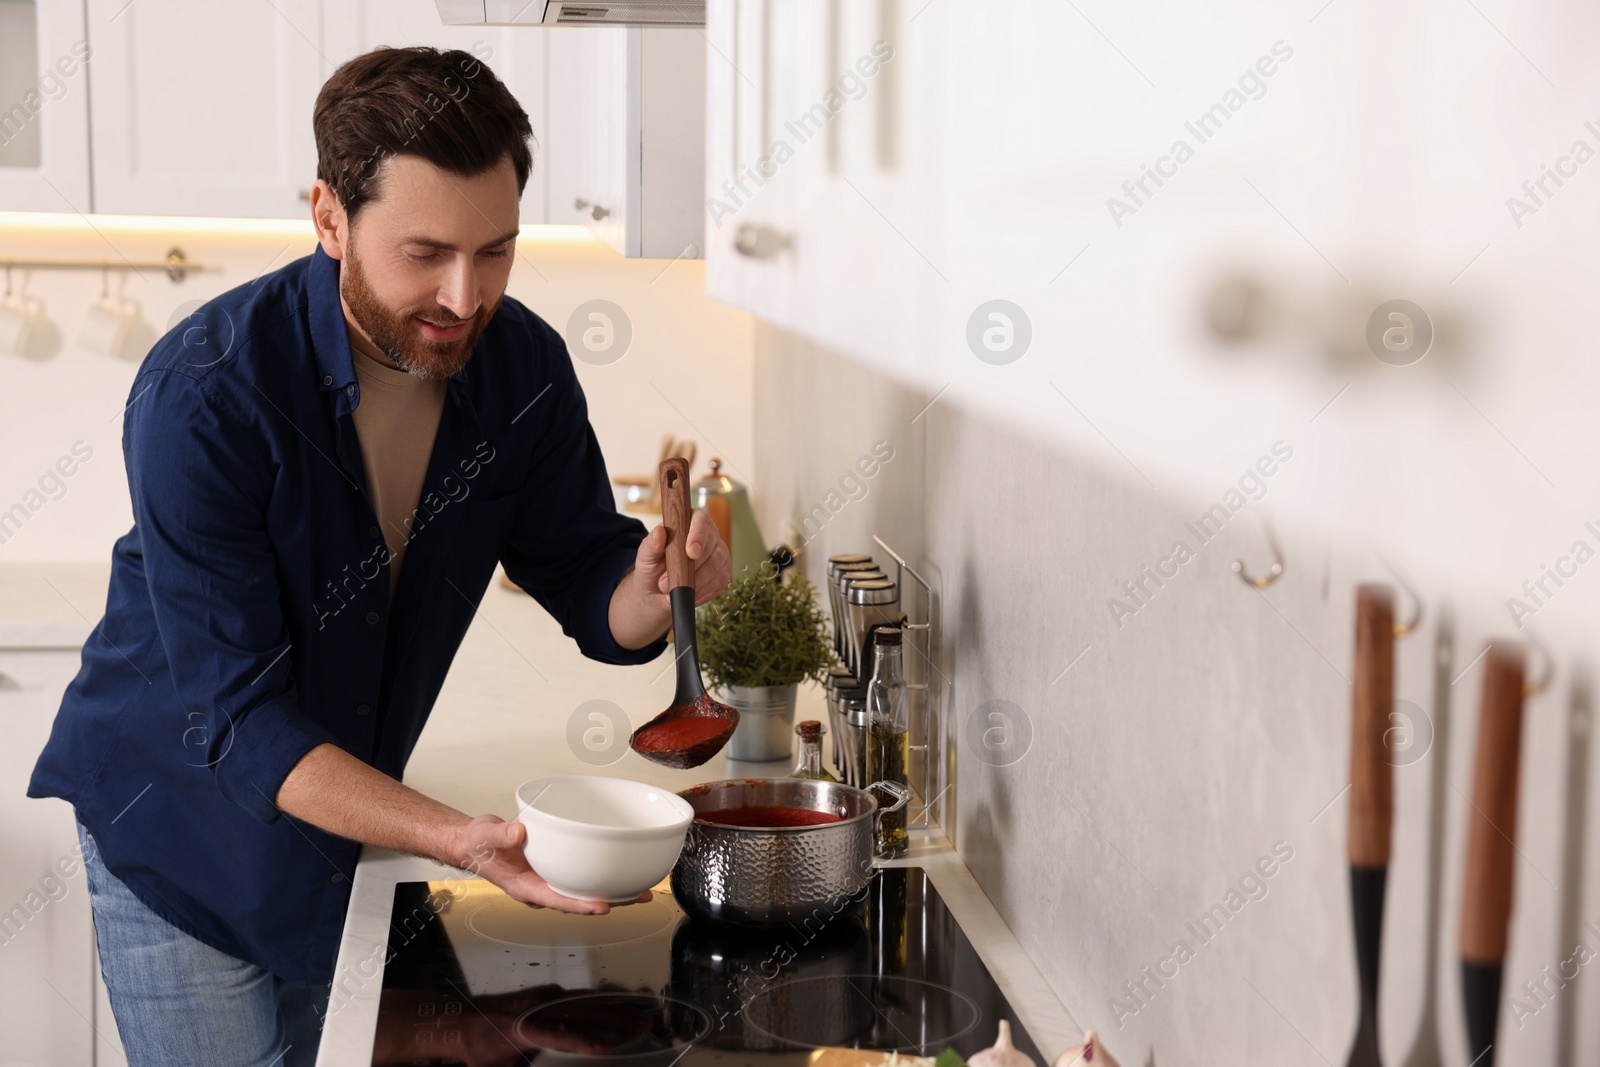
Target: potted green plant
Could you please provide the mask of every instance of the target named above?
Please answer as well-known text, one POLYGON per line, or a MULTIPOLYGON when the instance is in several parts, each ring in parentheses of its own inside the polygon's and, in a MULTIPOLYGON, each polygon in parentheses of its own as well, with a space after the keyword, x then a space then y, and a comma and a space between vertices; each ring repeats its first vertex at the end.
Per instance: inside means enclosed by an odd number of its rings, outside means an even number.
POLYGON ((727 749, 732 759, 763 761, 787 757, 791 751, 793 720, 798 684, 807 679, 821 683, 834 660, 825 617, 811 583, 801 574, 779 582, 775 566, 765 560, 731 582, 725 591, 699 610, 696 629, 701 666, 708 681, 719 693, 719 698, 739 710, 741 721, 727 749))

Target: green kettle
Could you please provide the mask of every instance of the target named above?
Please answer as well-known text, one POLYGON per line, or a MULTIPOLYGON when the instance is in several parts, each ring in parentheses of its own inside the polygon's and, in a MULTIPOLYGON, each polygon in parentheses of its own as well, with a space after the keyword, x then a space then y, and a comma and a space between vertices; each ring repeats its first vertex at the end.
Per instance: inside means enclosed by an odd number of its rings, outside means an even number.
POLYGON ((754 567, 769 558, 745 487, 721 472, 722 460, 713 457, 710 461, 711 474, 691 484, 690 493, 691 507, 704 509, 716 526, 722 539, 730 548, 733 579, 743 576, 747 567, 754 567))

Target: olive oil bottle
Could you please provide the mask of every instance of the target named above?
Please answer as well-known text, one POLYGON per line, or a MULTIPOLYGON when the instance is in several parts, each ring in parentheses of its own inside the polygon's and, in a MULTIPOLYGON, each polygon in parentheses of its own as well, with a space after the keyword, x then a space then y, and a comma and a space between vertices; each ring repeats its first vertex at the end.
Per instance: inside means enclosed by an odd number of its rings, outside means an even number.
MULTIPOLYGON (((907 690, 902 667, 902 632, 898 627, 880 626, 874 629, 874 665, 868 689, 868 783, 888 781, 907 786, 909 710, 907 690)), ((896 858, 906 855, 909 840, 905 807, 897 812, 884 815, 880 820, 874 843, 875 854, 883 858, 896 858)))

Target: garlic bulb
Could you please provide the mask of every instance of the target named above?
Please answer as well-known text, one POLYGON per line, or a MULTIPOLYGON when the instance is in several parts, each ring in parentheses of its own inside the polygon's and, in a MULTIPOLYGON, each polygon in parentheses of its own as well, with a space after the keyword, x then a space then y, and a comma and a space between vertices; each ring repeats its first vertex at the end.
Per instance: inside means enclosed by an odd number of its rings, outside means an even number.
POLYGON ((1119 1067, 1118 1063, 1104 1048, 1094 1030, 1087 1030, 1082 1044, 1064 1051, 1055 1062, 1054 1067, 1076 1067, 1080 1064, 1089 1064, 1095 1067, 1119 1067))
POLYGON ((1011 1039, 1009 1022, 1001 1019, 998 1024, 999 1029, 995 1045, 974 1054, 967 1062, 967 1067, 1036 1067, 1031 1057, 1015 1048, 1011 1039))

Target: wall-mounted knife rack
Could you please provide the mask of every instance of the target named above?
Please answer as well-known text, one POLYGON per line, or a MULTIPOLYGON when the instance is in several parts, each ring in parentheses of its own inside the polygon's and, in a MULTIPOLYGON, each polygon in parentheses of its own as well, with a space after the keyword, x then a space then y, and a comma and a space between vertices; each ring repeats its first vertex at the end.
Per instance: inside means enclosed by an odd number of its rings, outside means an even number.
POLYGON ((902 656, 909 700, 908 779, 915 796, 908 808, 907 827, 912 830, 934 830, 939 828, 933 817, 933 806, 943 794, 943 789, 935 790, 940 766, 936 741, 942 736, 939 728, 938 697, 942 676, 933 663, 937 646, 934 630, 934 603, 932 585, 878 535, 872 539, 896 564, 895 580, 900 599, 905 651, 902 656), (908 592, 912 586, 920 591, 920 596, 912 597, 908 592))

